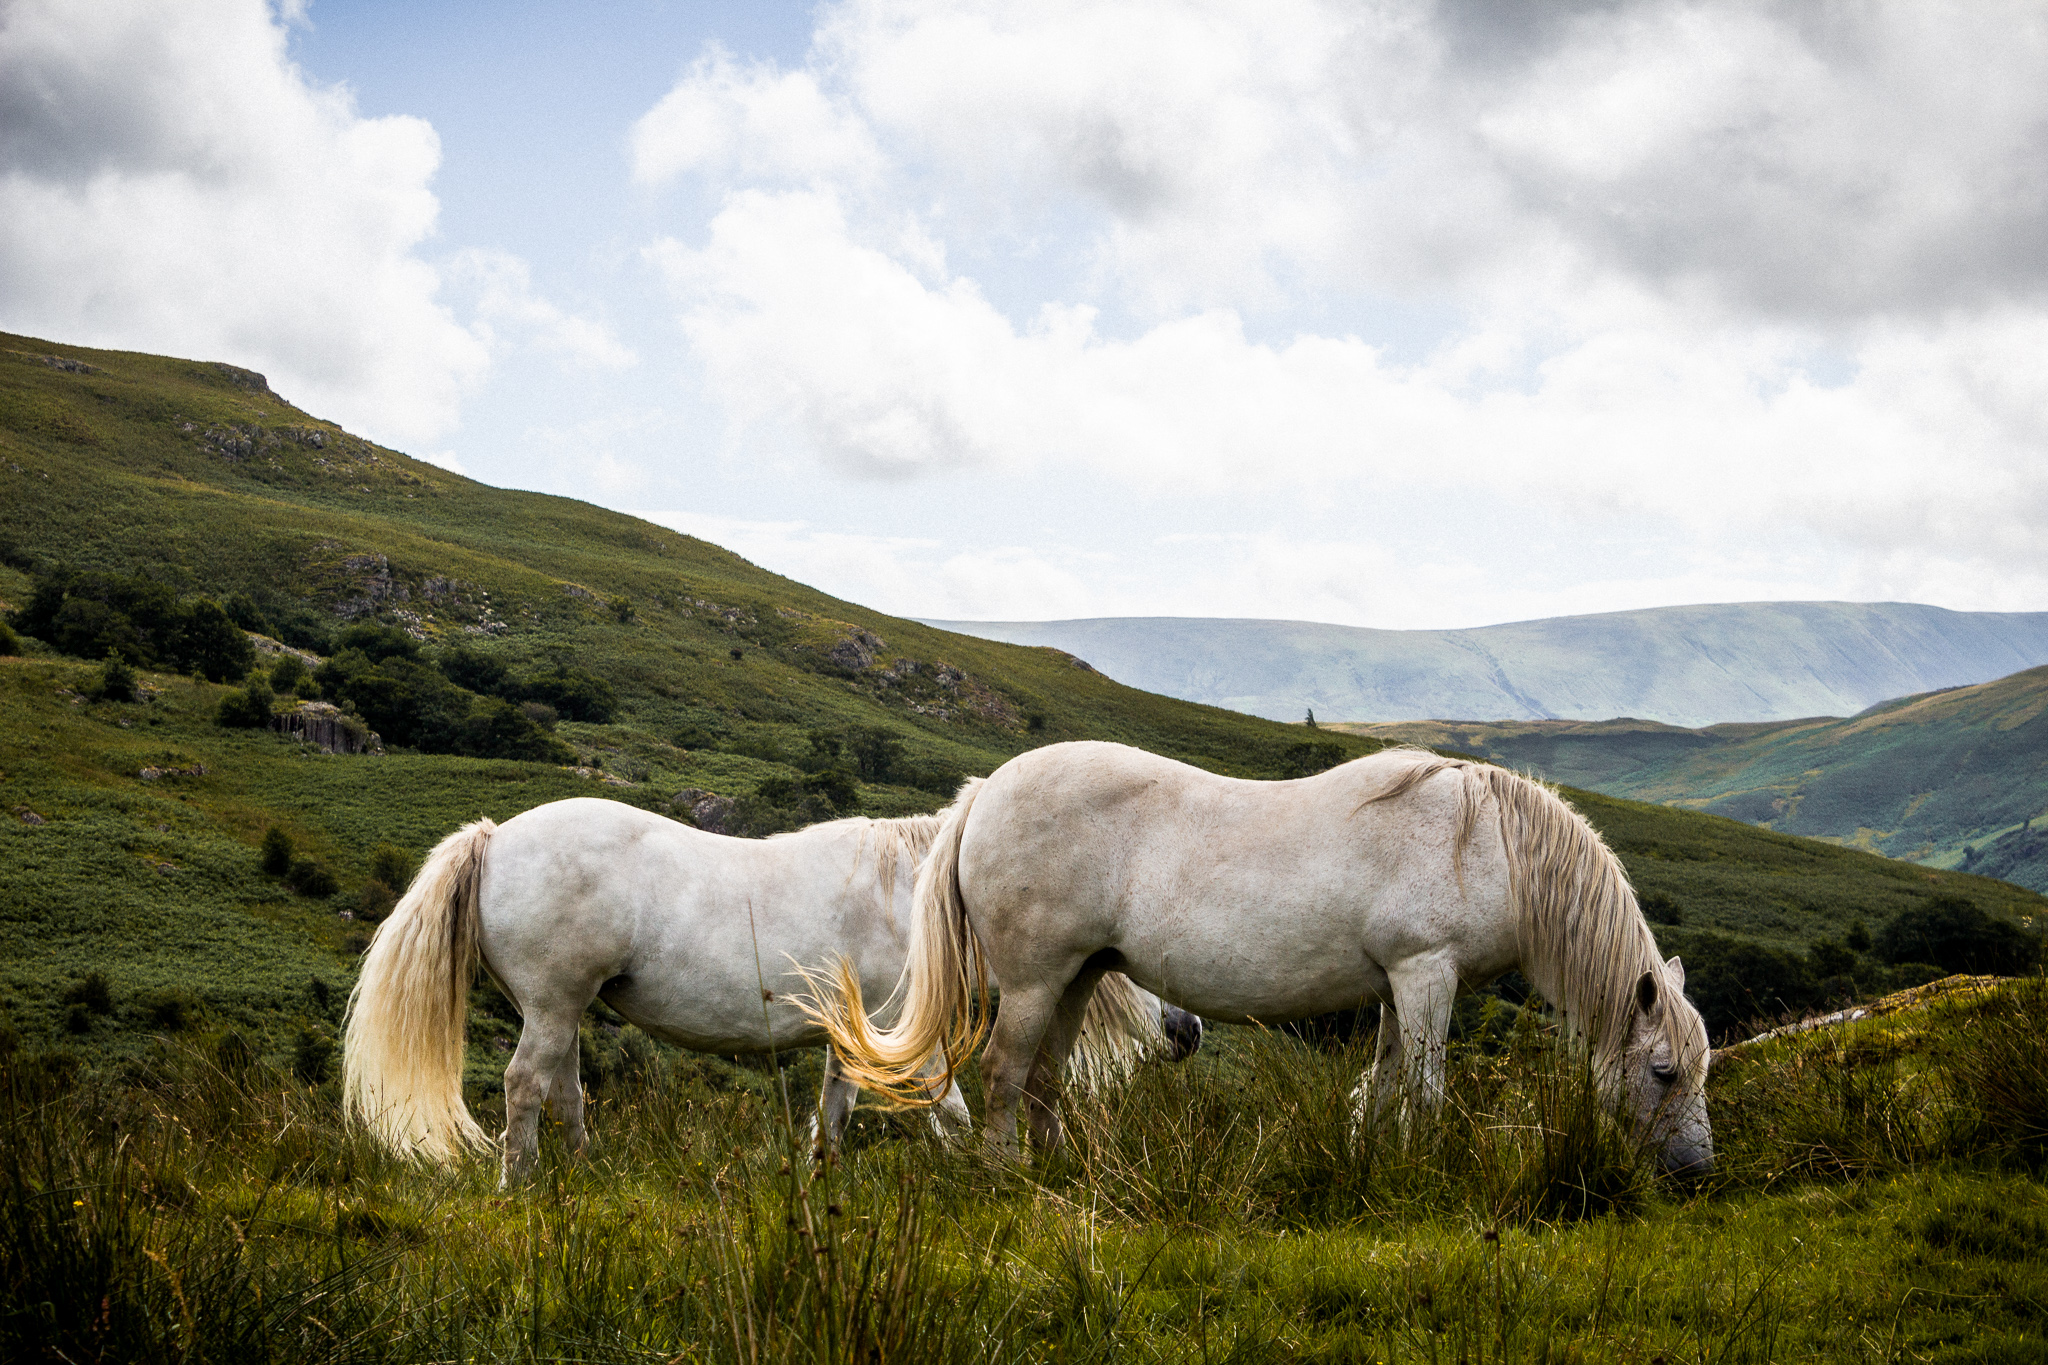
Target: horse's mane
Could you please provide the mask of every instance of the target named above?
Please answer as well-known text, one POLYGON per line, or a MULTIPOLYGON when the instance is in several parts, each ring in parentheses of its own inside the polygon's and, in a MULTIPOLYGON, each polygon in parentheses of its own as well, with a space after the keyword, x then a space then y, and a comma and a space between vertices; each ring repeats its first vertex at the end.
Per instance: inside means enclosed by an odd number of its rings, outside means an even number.
MULTIPOLYGON (((1414 761, 1359 806, 1396 799, 1441 772, 1456 771, 1463 778, 1454 856, 1462 886, 1462 862, 1484 805, 1491 800, 1508 860, 1511 903, 1516 922, 1522 972, 1534 988, 1558 1008, 1567 1028, 1587 1040, 1597 1063, 1616 1062, 1628 1043, 1635 1014, 1635 984, 1643 972, 1651 972, 1665 989, 1669 987, 1654 940, 1620 860, 1583 816, 1546 784, 1500 767, 1446 758, 1415 748, 1414 761)), ((1679 1010, 1660 1011, 1675 1047, 1685 1045, 1677 1025, 1679 1010)))

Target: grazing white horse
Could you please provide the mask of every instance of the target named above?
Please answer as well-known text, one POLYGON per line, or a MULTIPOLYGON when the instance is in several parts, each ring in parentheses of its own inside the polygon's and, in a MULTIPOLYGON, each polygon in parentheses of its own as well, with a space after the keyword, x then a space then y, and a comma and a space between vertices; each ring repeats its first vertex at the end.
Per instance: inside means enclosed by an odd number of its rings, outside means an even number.
MULTIPOLYGON (((619 802, 582 798, 544 804, 498 826, 485 819, 442 840, 373 940, 348 1008, 343 1089, 348 1112, 394 1150, 444 1160, 489 1142, 462 1100, 466 1000, 478 961, 519 1009, 521 1037, 505 1074, 504 1177, 516 1181, 534 1160, 540 1106, 552 1107, 575 1151, 586 1141, 578 1066, 578 1025, 584 1010, 598 997, 649 1034, 688 1049, 726 1055, 820 1045, 826 1038, 791 999, 804 983, 795 968, 841 959, 870 992, 885 993, 904 971, 915 870, 941 824, 938 816, 840 820, 760 841, 710 834, 619 802)), ((1121 980, 1091 1017, 1089 1045, 1076 1063, 1095 1074, 1128 1066, 1139 1049, 1164 1039, 1183 1057, 1199 1045, 1200 1023, 1121 980)), ((831 1056, 813 1136, 823 1146, 838 1141, 859 1090, 831 1056)), ((932 1079, 933 1099, 960 1125, 968 1122, 966 1107, 941 1060, 908 1068, 932 1079)))
POLYGON ((1002 1000, 984 1063, 989 1146, 1014 1157, 1018 1104, 1026 1104, 1034 1142, 1056 1146, 1058 1075, 1098 981, 1112 969, 1207 1019, 1268 1024, 1379 1002, 1386 1007, 1368 1093, 1404 1089, 1429 1110, 1440 1104, 1453 996, 1518 968, 1590 1048, 1604 1096, 1634 1119, 1671 1169, 1711 1170, 1712 1144, 1703 1091, 1709 1052, 1703 1021, 1683 995, 1682 964, 1660 959, 1620 863, 1584 819, 1546 787, 1500 769, 1408 749, 1379 753, 1297 781, 1259 782, 1225 778, 1125 746, 1088 742, 1046 746, 1015 758, 949 808, 916 890, 911 949, 894 1026, 878 1028, 863 1015, 865 983, 855 965, 814 981, 809 1008, 825 1027, 853 1079, 911 1102, 930 1102, 911 1082, 936 1048, 963 1059, 981 1036, 969 1003, 992 972, 1002 1000))

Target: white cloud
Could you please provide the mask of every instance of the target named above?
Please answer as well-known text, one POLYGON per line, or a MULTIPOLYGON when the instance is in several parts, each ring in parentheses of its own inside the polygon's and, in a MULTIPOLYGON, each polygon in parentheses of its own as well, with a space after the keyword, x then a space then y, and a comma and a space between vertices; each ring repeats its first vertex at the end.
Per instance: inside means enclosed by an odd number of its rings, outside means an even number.
POLYGON ((472 308, 478 332, 493 344, 502 344, 497 328, 507 328, 513 336, 586 368, 623 369, 638 364, 638 356, 600 322, 573 315, 533 292, 530 267, 522 258, 501 250, 470 248, 456 254, 449 267, 450 284, 474 291, 472 308))
POLYGON ((809 72, 781 72, 761 65, 742 66, 716 47, 695 63, 677 86, 634 125, 629 139, 633 178, 643 185, 658 185, 690 171, 735 174, 751 178, 805 180, 865 175, 879 164, 879 154, 864 122, 831 102, 809 72))
POLYGON ((67 341, 226 360, 264 371, 278 390, 303 406, 395 443, 428 440, 454 426, 462 397, 488 368, 487 345, 438 302, 439 274, 418 252, 433 231, 438 205, 428 185, 439 161, 438 139, 427 123, 407 117, 362 118, 345 90, 315 86, 287 59, 282 25, 262 0, 222 0, 166 5, 140 0, 16 0, 0 13, 0 306, 8 326, 67 341))
MULTIPOLYGON (((2048 13, 2020 4, 1952 10, 1642 3, 1592 7, 1179 3, 1133 0, 1027 6, 852 0, 824 11, 807 66, 790 73, 708 57, 641 123, 637 165, 643 178, 702 174, 718 206, 702 232, 649 248, 675 295, 686 335, 742 440, 862 478, 1081 473, 1153 496, 1238 497, 1292 490, 1367 506, 1387 497, 1443 503, 1476 492, 1581 532, 1652 525, 1671 538, 1668 571, 1630 580, 1645 592, 1767 591, 1772 560, 1782 581, 2003 604, 2048 585, 2039 527, 2048 511, 2048 289, 2048 13), (1435 344, 1391 346, 1387 309, 1434 309, 1435 344)), ((1237 582, 1343 620, 1360 609, 1333 586, 1385 553, 1369 522, 1352 545, 1236 547, 1237 582)), ((1437 580, 1403 567, 1414 590, 1448 606, 1498 546, 1446 550, 1437 580)), ((1039 616, 1080 598, 1047 577, 1039 616)), ((1577 598, 1622 590, 1592 573, 1577 598)), ((1095 609, 1120 597, 1093 572, 1095 609)), ((1221 579, 1204 600, 1245 600, 1221 579)))

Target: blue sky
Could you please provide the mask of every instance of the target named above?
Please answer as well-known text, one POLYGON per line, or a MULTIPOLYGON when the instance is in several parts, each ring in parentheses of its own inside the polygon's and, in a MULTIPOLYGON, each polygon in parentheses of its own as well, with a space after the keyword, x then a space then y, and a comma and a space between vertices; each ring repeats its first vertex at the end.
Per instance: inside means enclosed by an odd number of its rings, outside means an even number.
POLYGON ((302 406, 485 481, 582 497, 698 533, 837 594, 902 614, 1003 619, 1125 614, 1274 616, 1431 628, 1692 601, 1830 597, 2000 609, 2048 608, 2048 374, 2037 362, 2048 339, 2048 21, 2039 7, 1626 3, 1518 8, 1458 0, 1385 4, 947 3, 519 5, 11 0, 0 17, 0 327, 75 342, 225 359, 260 369, 302 406))

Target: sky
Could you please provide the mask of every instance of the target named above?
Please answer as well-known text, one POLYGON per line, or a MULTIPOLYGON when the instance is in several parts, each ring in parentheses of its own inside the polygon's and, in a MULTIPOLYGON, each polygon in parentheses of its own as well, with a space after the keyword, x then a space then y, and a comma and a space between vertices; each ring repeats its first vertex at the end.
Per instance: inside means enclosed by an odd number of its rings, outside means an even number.
POLYGON ((1691 602, 1797 599, 1917 601, 1970 610, 2048 610, 2048 8, 2030 3, 1359 2, 771 3, 0 0, 0 331, 243 364, 304 409, 483 481, 582 498, 697 534, 830 593, 896 614, 961 619, 1213 614, 1432 629, 1691 602))

